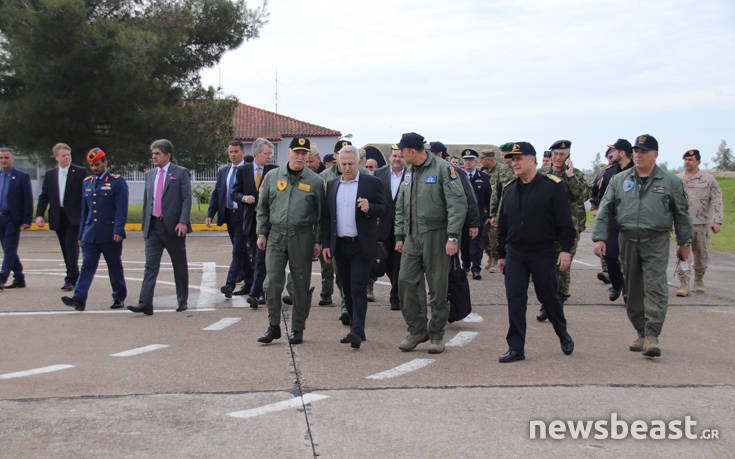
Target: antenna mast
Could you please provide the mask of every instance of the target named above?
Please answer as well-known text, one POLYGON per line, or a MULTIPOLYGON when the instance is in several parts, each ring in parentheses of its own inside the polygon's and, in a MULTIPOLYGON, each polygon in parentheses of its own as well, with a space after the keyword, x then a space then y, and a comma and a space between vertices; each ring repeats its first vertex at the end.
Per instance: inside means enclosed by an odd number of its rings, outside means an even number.
POLYGON ((278 80, 277 71, 277 67, 276 65, 275 72, 275 90, 274 97, 275 109, 275 113, 278 113, 278 80))

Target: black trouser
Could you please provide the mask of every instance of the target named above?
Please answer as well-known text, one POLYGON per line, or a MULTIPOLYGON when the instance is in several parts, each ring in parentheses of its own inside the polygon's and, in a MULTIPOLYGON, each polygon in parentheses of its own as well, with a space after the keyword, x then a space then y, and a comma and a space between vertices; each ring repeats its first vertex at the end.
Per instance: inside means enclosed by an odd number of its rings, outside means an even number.
POLYGON ((63 207, 60 208, 59 225, 55 230, 62 252, 66 268, 66 273, 65 282, 75 284, 79 276, 79 269, 78 265, 79 253, 79 246, 78 242, 79 234, 79 225, 71 225, 63 207))
POLYGON ((466 222, 462 230, 461 245, 461 259, 464 270, 468 270, 471 269, 472 273, 481 273, 481 262, 483 254, 482 245, 482 236, 483 224, 478 229, 478 236, 473 239, 469 235, 469 226, 466 222))
POLYGON ((619 257, 619 232, 617 228, 614 224, 609 224, 608 237, 606 244, 606 253, 603 259, 606 261, 608 274, 613 288, 619 290, 625 291, 625 285, 619 257))
POLYGON ((250 265, 252 269, 252 282, 249 294, 254 298, 258 298, 264 295, 263 285, 266 274, 266 268, 265 259, 266 251, 257 248, 257 237, 253 233, 248 239, 246 246, 247 246, 248 257, 252 262, 250 265))
POLYGON ((367 308, 367 285, 373 260, 362 256, 360 251, 359 242, 355 239, 337 238, 335 252, 335 256, 345 295, 345 303, 351 318, 350 332, 354 335, 364 337, 365 324, 367 308))
POLYGON ((140 289, 139 304, 153 306, 154 289, 159 271, 162 254, 164 249, 168 252, 173 268, 176 289, 177 301, 179 307, 187 306, 189 281, 185 237, 180 237, 174 232, 168 231, 162 220, 156 217, 151 217, 149 233, 145 240, 145 253, 146 259, 144 271, 144 278, 140 289))
POLYGON ((389 279, 391 283, 390 300, 391 306, 400 306, 400 301, 398 293, 398 277, 400 266, 401 253, 396 251, 395 250, 395 238, 394 236, 384 242, 388 255, 386 259, 386 275, 389 279))
POLYGON ((243 225, 242 212, 232 211, 226 208, 226 221, 228 233, 232 243, 232 252, 231 263, 228 272, 226 283, 233 286, 242 279, 248 287, 252 282, 252 270, 246 246, 246 241, 243 234, 243 225))
POLYGON ((506 253, 504 273, 509 319, 509 328, 506 338, 510 350, 524 353, 529 276, 532 275, 536 293, 544 307, 557 335, 561 338, 566 333, 567 327, 562 305, 558 293, 558 286, 555 248, 551 247, 536 251, 526 252, 514 249, 508 244, 506 248, 506 253))

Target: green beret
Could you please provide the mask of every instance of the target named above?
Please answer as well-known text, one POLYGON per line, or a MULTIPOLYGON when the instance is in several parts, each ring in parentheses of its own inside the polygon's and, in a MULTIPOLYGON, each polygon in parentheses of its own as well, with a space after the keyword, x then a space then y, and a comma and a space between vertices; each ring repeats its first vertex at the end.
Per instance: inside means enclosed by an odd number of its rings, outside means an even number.
POLYGON ((514 144, 512 142, 509 142, 505 143, 500 146, 500 150, 503 152, 508 152, 512 151, 513 147, 514 144))

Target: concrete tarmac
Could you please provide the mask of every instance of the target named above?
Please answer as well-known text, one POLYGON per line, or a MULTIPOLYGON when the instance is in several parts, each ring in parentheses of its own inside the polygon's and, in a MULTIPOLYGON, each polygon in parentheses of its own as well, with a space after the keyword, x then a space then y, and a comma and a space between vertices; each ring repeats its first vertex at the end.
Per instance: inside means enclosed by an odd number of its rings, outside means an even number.
MULTIPOLYGON (((735 320, 735 255, 713 252, 705 281, 709 293, 676 298, 673 255, 669 264, 670 306, 661 338, 662 358, 649 359, 627 349, 636 336, 621 301, 607 301, 607 287, 596 279, 600 261, 593 256, 589 234, 584 234, 572 270, 572 296, 564 309, 577 347, 571 356, 563 355, 551 325, 534 320, 539 305, 530 287, 525 361, 500 365, 496 358, 506 350, 507 312, 502 274, 483 273, 483 280, 471 280, 473 316, 446 328, 447 351, 439 355, 428 354, 424 343, 408 354, 396 349, 407 330, 400 312, 388 309, 388 279, 380 279, 367 315, 367 340, 358 351, 337 341, 349 330, 338 321, 338 308, 316 306, 320 287, 319 263, 313 265, 312 285, 317 286, 303 344, 291 347, 285 337, 266 346, 255 342, 268 326, 266 309, 251 310, 241 296, 227 301, 218 289, 224 283, 232 249, 226 233, 193 233, 187 240, 190 276, 189 311, 177 313, 173 277, 166 254, 156 289, 154 316, 109 310, 111 292, 105 262, 101 262, 84 312, 75 312, 61 303, 64 269, 56 236, 47 232, 23 232, 20 251, 26 274, 26 289, 0 291, 0 457, 495 457, 540 456, 663 457, 674 454, 701 457, 729 457, 733 446, 735 387, 733 367, 735 320), (563 439, 530 439, 531 421, 606 421, 615 416, 631 423, 693 419, 698 438, 717 430, 718 439, 624 439, 576 438, 567 430, 563 439)), ((141 233, 131 232, 124 244, 123 259, 129 294, 125 304, 136 304, 144 261, 141 233)), ((290 328, 290 310, 285 307, 281 327, 285 335, 290 328)))

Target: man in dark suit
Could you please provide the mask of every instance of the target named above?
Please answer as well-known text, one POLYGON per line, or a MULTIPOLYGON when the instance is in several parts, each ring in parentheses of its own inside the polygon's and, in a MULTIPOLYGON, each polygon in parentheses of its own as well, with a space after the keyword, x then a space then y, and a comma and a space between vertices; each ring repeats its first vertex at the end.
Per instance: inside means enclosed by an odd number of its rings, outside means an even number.
POLYGON ((33 201, 30 178, 28 174, 13 167, 14 157, 12 149, 5 147, 0 147, 0 241, 4 254, 2 265, 0 269, 0 292, 3 288, 12 270, 14 278, 13 284, 25 284, 22 265, 17 253, 21 230, 30 227, 33 208, 33 201))
MULTIPOLYGON (((482 234, 483 226, 489 223, 489 208, 491 196, 491 190, 490 177, 476 167, 479 155, 475 150, 470 149, 466 149, 461 152, 464 162, 463 168, 465 172, 474 192, 480 217, 479 234, 482 234)), ((474 280, 481 280, 481 263, 483 254, 481 237, 470 237, 469 231, 470 225, 466 220, 463 230, 461 241, 461 255, 462 263, 466 271, 471 271, 474 280)))
POLYGON ((230 198, 235 183, 237 167, 244 165, 244 149, 241 141, 233 141, 229 143, 228 152, 231 163, 218 169, 214 191, 211 196, 205 224, 210 227, 214 216, 217 215, 217 225, 227 224, 227 229, 232 245, 232 257, 225 285, 219 290, 228 298, 232 297, 236 283, 241 279, 245 281, 242 291, 248 293, 252 279, 252 270, 248 257, 242 232, 243 204, 230 198))
POLYGON ((384 189, 388 196, 387 202, 388 210, 384 216, 379 219, 378 239, 384 242, 388 255, 386 259, 386 274, 389 278, 391 283, 390 302, 391 310, 400 310, 400 302, 398 294, 398 277, 401 253, 394 251, 395 243, 394 225, 395 219, 395 204, 397 199, 399 187, 405 176, 405 164, 400 149, 393 145, 388 164, 376 171, 375 177, 382 181, 384 189))
POLYGON ((265 251, 257 248, 256 221, 256 206, 258 199, 258 191, 267 172, 278 166, 270 164, 273 152, 273 144, 265 138, 257 138, 253 144, 253 161, 237 169, 235 181, 231 197, 243 210, 241 233, 248 260, 251 260, 250 268, 252 272, 252 282, 248 294, 247 301, 254 310, 260 304, 265 304, 263 285, 265 277, 265 251))
POLYGON ((350 331, 340 342, 350 343, 352 348, 359 348, 365 337, 364 327, 367 308, 367 284, 374 261, 378 239, 378 219, 386 214, 388 207, 385 190, 380 180, 366 174, 359 174, 359 151, 353 146, 349 145, 341 148, 338 159, 342 173, 341 177, 333 179, 327 183, 326 202, 323 208, 322 229, 323 257, 328 264, 334 256, 337 260, 337 264, 346 297, 345 302, 351 316, 350 331))
POLYGON ((45 227, 44 215, 48 205, 48 221, 50 229, 55 231, 60 244, 66 268, 66 276, 61 290, 69 291, 73 289, 79 275, 78 261, 79 255, 79 246, 78 242, 82 194, 82 183, 88 174, 87 169, 83 167, 71 164, 71 149, 67 144, 57 143, 52 150, 59 167, 46 171, 38 201, 36 213, 36 225, 41 228, 45 227))
POLYGON ((174 147, 168 139, 158 139, 151 144, 152 160, 155 169, 146 172, 143 205, 143 235, 145 239, 145 250, 146 260, 138 306, 127 306, 130 311, 153 315, 153 303, 154 289, 160 266, 161 257, 164 249, 168 252, 173 266, 178 307, 175 311, 182 312, 188 308, 188 266, 185 239, 187 233, 191 232, 190 215, 192 199, 189 169, 171 163, 174 147))

